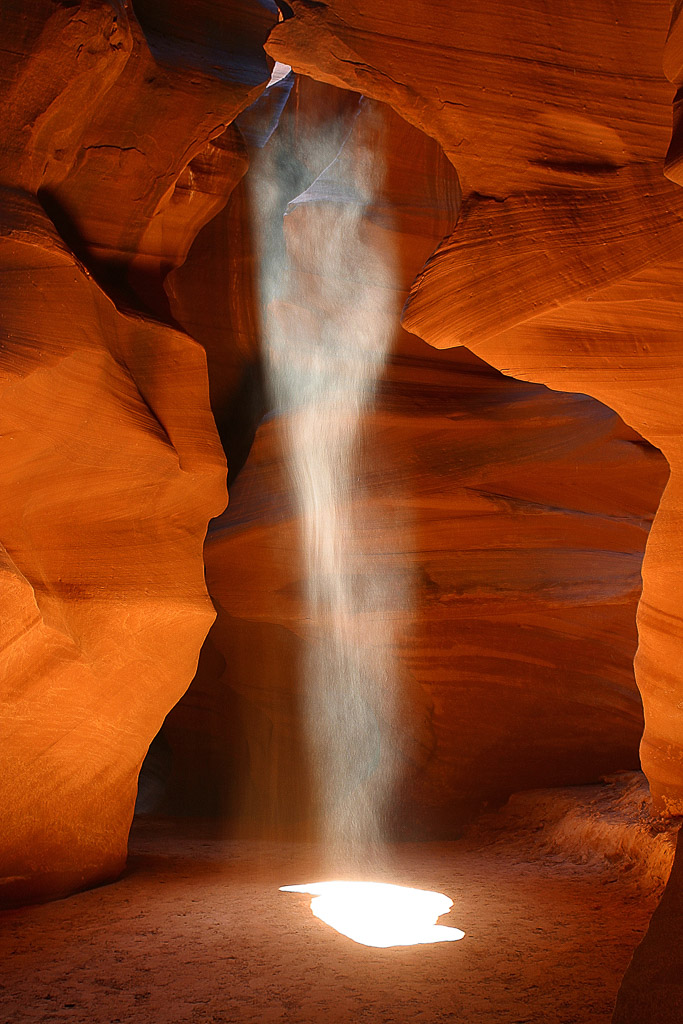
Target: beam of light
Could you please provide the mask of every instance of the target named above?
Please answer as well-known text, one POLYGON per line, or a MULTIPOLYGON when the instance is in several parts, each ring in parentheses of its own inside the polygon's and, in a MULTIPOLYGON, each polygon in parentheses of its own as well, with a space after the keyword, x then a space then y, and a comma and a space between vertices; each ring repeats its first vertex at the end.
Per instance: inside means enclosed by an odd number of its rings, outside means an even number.
POLYGON ((384 818, 389 816, 400 764, 399 689, 402 672, 396 662, 395 626, 411 603, 408 568, 381 547, 385 529, 392 524, 389 501, 381 502, 365 483, 368 418, 398 324, 399 304, 394 253, 386 238, 380 248, 372 224, 378 209, 385 224, 382 111, 368 103, 357 106, 353 125, 333 120, 305 143, 304 160, 290 142, 288 132, 274 135, 250 170, 261 285, 264 373, 272 407, 276 412, 283 454, 299 528, 301 591, 305 603, 291 627, 308 634, 301 670, 301 710, 305 725, 305 752, 311 767, 315 822, 319 839, 336 863, 367 862, 368 850, 381 850, 384 818), (315 165, 336 146, 342 149, 313 182, 305 160, 315 165))
POLYGON ((280 887, 280 891, 306 893, 313 896, 310 906, 314 915, 340 933, 363 945, 380 948, 460 940, 465 934, 461 929, 435 924, 438 918, 449 911, 453 904, 452 900, 442 893, 377 882, 330 881, 280 887))
POLYGON ((267 88, 276 84, 287 76, 291 71, 291 66, 280 62, 276 61, 272 70, 270 78, 267 84, 267 88))

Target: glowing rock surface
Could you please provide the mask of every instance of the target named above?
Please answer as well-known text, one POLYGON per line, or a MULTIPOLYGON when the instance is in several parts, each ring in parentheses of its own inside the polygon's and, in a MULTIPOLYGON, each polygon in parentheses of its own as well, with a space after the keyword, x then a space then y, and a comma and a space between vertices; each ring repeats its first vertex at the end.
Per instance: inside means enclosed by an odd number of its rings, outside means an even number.
POLYGON ((454 902, 442 893, 384 883, 341 881, 331 881, 281 887, 281 891, 308 893, 312 895, 311 910, 316 917, 359 944, 376 947, 389 947, 458 940, 464 937, 464 932, 456 928, 435 924, 438 918, 449 911, 454 902))
POLYGON ((511 376, 600 399, 666 455, 672 474, 653 526, 642 571, 643 595, 638 614, 639 648, 634 668, 646 715, 640 756, 657 808, 667 815, 683 814, 683 725, 681 528, 683 440, 680 427, 680 368, 683 358, 679 332, 683 194, 673 186, 681 174, 681 103, 675 102, 673 139, 669 81, 681 84, 681 4, 675 4, 669 37, 670 4, 623 4, 616 22, 611 2, 582 0, 558 16, 539 0, 524 0, 520 5, 416 2, 394 4, 390 21, 382 4, 365 8, 360 18, 355 0, 333 0, 317 5, 292 0, 293 16, 274 27, 266 51, 304 73, 384 101, 441 144, 460 177, 463 203, 456 230, 438 249, 416 281, 402 318, 403 327, 439 348, 463 344, 482 359, 511 376), (630 83, 612 90, 595 84, 607 81, 630 83), (458 61, 439 57, 451 45, 458 61), (562 62, 552 55, 561 46, 562 62))

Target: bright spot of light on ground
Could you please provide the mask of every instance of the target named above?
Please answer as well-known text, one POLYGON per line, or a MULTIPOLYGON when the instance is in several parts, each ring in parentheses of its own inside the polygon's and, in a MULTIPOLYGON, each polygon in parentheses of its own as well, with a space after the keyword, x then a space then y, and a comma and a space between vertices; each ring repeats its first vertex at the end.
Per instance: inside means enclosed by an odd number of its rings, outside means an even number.
POLYGON ((401 946, 459 940, 466 934, 461 929, 436 924, 437 919, 450 910, 454 902, 442 893, 422 890, 385 883, 340 881, 331 881, 298 885, 282 886, 279 891, 305 893, 313 895, 310 906, 314 915, 342 934, 361 944, 374 947, 401 946))

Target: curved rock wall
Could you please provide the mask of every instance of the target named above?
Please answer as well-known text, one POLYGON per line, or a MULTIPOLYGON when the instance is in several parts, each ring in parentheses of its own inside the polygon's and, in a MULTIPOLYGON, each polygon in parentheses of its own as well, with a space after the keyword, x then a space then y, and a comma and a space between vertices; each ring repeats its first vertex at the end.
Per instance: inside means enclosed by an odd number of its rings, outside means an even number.
POLYGON ((203 580, 202 543, 208 517, 225 505, 223 459, 208 409, 205 361, 201 347, 179 332, 119 312, 64 245, 32 197, 1 191, 2 221, 0 244, 0 324, 3 332, 2 391, 3 717, 0 784, 4 826, 0 858, 0 895, 6 902, 51 895, 113 876, 123 865, 139 765, 168 708, 179 698, 194 673, 199 646, 214 616, 203 580))
MULTIPOLYGON (((670 10, 663 0, 643 0, 619 10, 608 0, 582 0, 553 13, 543 0, 472 5, 293 0, 269 44, 270 52, 327 83, 384 100, 414 126, 388 113, 383 142, 390 156, 386 189, 364 225, 379 254, 389 242, 399 255, 398 303, 435 248, 411 295, 403 323, 435 347, 465 344, 521 382, 508 382, 462 352, 439 354, 398 328, 379 406, 366 432, 383 456, 361 467, 373 503, 386 519, 376 554, 385 570, 414 575, 424 612, 417 618, 399 608, 407 719, 404 818, 446 834, 476 805, 522 786, 581 780, 634 761, 641 716, 630 670, 640 554, 665 476, 662 460, 610 411, 587 399, 533 388, 524 379, 599 397, 665 452, 673 470, 648 547, 637 671, 647 710, 643 758, 660 804, 674 812, 681 807, 680 585, 677 381, 680 371, 677 306, 683 191, 660 175, 669 136, 671 90, 660 68, 670 10)), ((9 0, 2 8, 0 237, 3 416, 5 642, 3 692, 9 726, 0 775, 7 818, 0 868, 5 900, 46 897, 114 875, 122 866, 139 762, 158 725, 187 685, 212 613, 204 588, 201 544, 208 519, 224 507, 224 461, 210 412, 237 467, 243 460, 262 409, 245 175, 252 143, 231 123, 263 90, 271 68, 260 46, 279 16, 271 1, 38 0, 29 7, 9 0)), ((246 777, 247 802, 295 818, 306 801, 307 767, 297 758, 296 657, 315 629, 302 614, 296 562, 275 538, 296 533, 272 422, 264 424, 234 494, 234 507, 212 535, 206 562, 220 617, 199 669, 196 703, 180 706, 168 723, 192 735, 192 707, 222 707, 235 746, 218 764, 246 777), (263 603, 263 583, 275 591, 272 607, 263 603)), ((302 144, 321 110, 349 117, 357 97, 309 82, 281 124, 305 187, 327 163, 302 144)), ((289 245, 296 250, 297 224, 325 208, 321 194, 290 218, 289 245)), ((668 74, 679 81, 676 21, 666 50, 668 74)))
MULTIPOLYGON (((373 610, 377 620, 390 613, 398 622, 396 691, 402 695, 404 784, 396 799, 395 826, 415 834, 455 835, 475 808, 522 788, 593 780, 614 768, 635 766, 643 721, 632 669, 641 558, 650 522, 667 477, 666 462, 608 409, 591 399, 509 380, 461 349, 440 353, 399 328, 397 315, 392 356, 380 385, 377 407, 367 423, 355 496, 367 504, 367 528, 358 545, 367 554, 356 568, 360 579, 389 573, 414 602, 373 610)), ((167 719, 166 732, 176 753, 175 801, 185 809, 218 810, 264 829, 279 829, 306 818, 309 806, 299 667, 321 630, 305 606, 297 517, 283 465, 277 416, 260 425, 249 459, 231 488, 231 505, 210 532, 206 549, 207 581, 218 612, 193 686, 167 719)), ((367 104, 338 156, 286 215, 286 236, 293 274, 300 278, 301 317, 316 317, 316 279, 327 270, 311 263, 302 239, 326 221, 340 163, 357 160, 368 131, 387 165, 383 188, 366 211, 361 235, 372 243, 378 263, 396 264, 396 310, 400 308, 416 273, 457 216, 460 192, 456 176, 436 143, 385 107, 381 126, 367 104)), ((210 226, 173 280, 189 279, 208 260, 210 226)), ((289 146, 290 119, 301 115, 303 102, 286 109, 272 146, 289 146)), ((214 247, 213 274, 231 280, 231 261, 214 247)), ((319 89, 308 101, 333 108, 335 91, 319 89)), ((248 192, 251 169, 240 187, 248 192)))
POLYGON ((193 31, 217 33, 216 47, 189 46, 173 35, 183 20, 183 5, 140 5, 140 24, 132 5, 115 0, 39 1, 30 5, 8 2, 2 9, 3 70, 0 79, 0 303, 2 414, 2 677, 3 731, 0 766, 3 831, 0 847, 0 899, 6 903, 53 896, 115 876, 123 866, 139 767, 151 739, 192 678, 200 647, 215 614, 205 589, 202 548, 208 520, 225 507, 225 462, 210 410, 205 352, 189 335, 124 306, 164 308, 163 275, 181 260, 200 226, 223 204, 247 165, 245 146, 229 123, 263 88, 271 70, 260 43, 278 16, 273 4, 238 0, 193 17, 193 31), (237 52, 232 45, 235 22, 241 26, 237 52), (160 50, 156 33, 168 36, 160 50))
MULTIPOLYGON (((636 672, 646 711, 642 759, 658 807, 671 814, 683 813, 683 706, 681 592, 681 482, 679 295, 683 192, 662 176, 662 162, 669 143, 672 90, 661 69, 670 11, 664 0, 616 6, 608 0, 582 0, 559 12, 540 0, 526 0, 521 6, 495 3, 475 9, 463 2, 437 6, 423 0, 367 10, 352 0, 335 0, 313 5, 292 0, 293 17, 274 29, 267 50, 301 71, 385 100, 441 143, 459 173, 463 189, 463 218, 418 278, 404 317, 404 325, 438 347, 463 344, 506 373, 564 390, 588 393, 608 404, 666 455, 672 471, 645 557, 636 672)), ((669 64, 677 69, 676 22, 669 43, 669 64)))

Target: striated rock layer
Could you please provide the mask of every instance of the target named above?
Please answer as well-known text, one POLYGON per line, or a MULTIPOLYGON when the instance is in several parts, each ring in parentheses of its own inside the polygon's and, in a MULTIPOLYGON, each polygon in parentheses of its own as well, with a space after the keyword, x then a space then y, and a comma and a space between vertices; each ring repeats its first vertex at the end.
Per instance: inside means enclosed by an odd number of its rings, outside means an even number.
MULTIPOLYGON (((438 352, 398 328, 398 314, 392 354, 380 385, 376 409, 364 425, 364 451, 351 501, 364 503, 359 562, 350 571, 366 582, 378 574, 395 581, 396 604, 369 612, 377 621, 389 614, 397 625, 398 678, 391 682, 401 700, 403 779, 394 814, 397 829, 421 834, 452 835, 483 801, 499 801, 520 788, 590 781, 613 768, 635 766, 643 721, 632 666, 636 643, 634 615, 640 591, 640 563, 650 521, 668 474, 664 459, 608 409, 594 400, 508 379, 464 351, 438 352)), ((278 416, 260 425, 249 459, 231 488, 231 506, 213 526, 206 546, 207 582, 218 612, 191 689, 167 719, 166 732, 176 753, 175 800, 187 808, 220 809, 266 829, 278 829, 308 816, 310 776, 302 717, 300 666, 321 638, 321 626, 307 610, 297 516, 280 449, 278 416)), ((305 247, 306 236, 320 230, 339 196, 340 164, 359 161, 369 141, 387 162, 383 188, 366 210, 361 233, 381 266, 395 265, 397 312, 421 264, 453 223, 459 203, 459 182, 436 144, 388 109, 366 104, 338 157, 287 212, 285 234, 300 303, 294 319, 320 316, 318 278, 328 272, 305 247)), ((379 734, 392 729, 376 708, 379 734)), ((357 635, 373 635, 372 622, 362 622, 357 635)), ((192 274, 195 251, 178 277, 192 274)))
MULTIPOLYGON (((512 791, 535 786, 589 781, 614 768, 636 766, 643 718, 631 667, 636 644, 634 613, 640 590, 639 567, 653 506, 666 473, 662 461, 609 411, 589 400, 556 395, 530 385, 513 386, 481 364, 462 358, 434 358, 417 343, 397 349, 382 385, 382 400, 365 433, 369 459, 359 470, 358 490, 368 517, 358 545, 370 554, 352 569, 362 581, 376 573, 395 578, 398 591, 415 586, 415 604, 373 610, 378 621, 388 613, 397 621, 399 674, 392 682, 402 702, 404 790, 400 793, 399 823, 417 833, 453 835, 481 801, 502 800, 512 791)), ((283 473, 275 421, 260 427, 249 460, 232 489, 230 509, 216 522, 206 546, 207 582, 218 611, 193 687, 168 720, 172 745, 187 750, 187 733, 196 735, 183 775, 189 805, 223 779, 222 809, 271 824, 303 816, 308 782, 299 666, 321 631, 305 605, 297 521, 283 473), (246 805, 234 804, 240 788, 246 791, 246 805)))
POLYGON ((210 3, 199 13, 176 1, 160 5, 139 0, 132 4, 111 0, 89 0, 61 5, 48 0, 39 0, 26 11, 24 4, 4 4, 2 24, 6 74, 0 85, 2 95, 0 177, 38 194, 64 236, 93 269, 123 292, 128 285, 154 307, 164 302, 160 279, 167 270, 181 263, 198 230, 225 202, 232 187, 247 167, 244 146, 231 121, 261 92, 271 71, 261 44, 278 15, 270 0, 227 0, 214 10, 210 3))
MULTIPOLYGON (((462 180, 463 204, 460 222, 434 255, 414 286, 403 324, 438 348, 464 344, 505 373, 567 391, 585 392, 606 403, 665 454, 672 470, 645 556, 636 673, 646 710, 641 756, 658 808, 672 815, 683 812, 682 513, 680 394, 683 360, 679 337, 681 261, 683 257, 683 191, 661 174, 670 134, 672 90, 661 69, 670 11, 664 0, 647 0, 616 9, 609 0, 582 0, 561 12, 538 0, 473 8, 465 3, 438 5, 422 1, 361 9, 355 0, 335 0, 315 5, 292 0, 293 15, 271 33, 268 51, 302 71, 386 101, 442 144, 462 180)), ((678 27, 675 21, 666 58, 676 79, 678 27)))
MULTIPOLYGON (((262 408, 247 182, 239 184, 264 132, 252 106, 271 70, 260 44, 279 16, 271 0, 186 3, 149 0, 38 0, 29 7, 10 1, 2 9, 0 237, 4 474, 5 626, 3 688, 7 725, 0 797, 7 812, 0 852, 0 879, 6 901, 53 895, 115 875, 123 863, 137 768, 165 713, 186 688, 212 615, 203 580, 201 544, 208 519, 224 507, 224 465, 209 406, 234 466, 240 467, 262 408), (126 311, 133 306, 176 321, 187 333, 126 311)), ((438 348, 464 343, 509 373, 600 397, 663 449, 675 469, 649 547, 638 666, 648 715, 644 759, 659 802, 678 808, 681 715, 669 715, 678 695, 678 425, 672 407, 678 370, 675 288, 683 192, 661 176, 671 91, 654 59, 663 47, 668 11, 660 0, 643 0, 615 17, 612 3, 583 0, 552 16, 541 0, 471 10, 467 4, 311 2, 293 2, 269 44, 273 53, 330 83, 386 100, 432 140, 389 114, 379 134, 360 116, 340 158, 354 160, 369 140, 390 154, 386 181, 364 224, 368 246, 396 253, 396 307, 440 241, 411 298, 404 324, 438 348)), ((424 610, 378 609, 397 618, 405 718, 403 824, 449 834, 479 803, 524 786, 579 781, 634 762, 642 719, 631 672, 640 555, 666 471, 661 459, 610 411, 592 401, 507 381, 464 353, 439 354, 398 329, 377 412, 366 424, 368 454, 358 473, 371 503, 366 538, 375 569, 412 582, 424 610)), ((234 485, 234 506, 213 532, 206 565, 220 615, 190 698, 167 725, 207 746, 215 768, 242 777, 247 796, 235 812, 281 822, 306 815, 308 775, 297 700, 299 653, 316 640, 316 624, 305 619, 292 501, 282 480, 275 419, 262 425, 251 460, 234 485)), ((347 135, 358 97, 310 84, 301 88, 279 134, 299 160, 296 194, 309 186, 347 135), (324 158, 300 144, 312 125, 304 111, 306 91, 340 121, 324 158)), ((306 217, 322 224, 336 184, 334 164, 288 218, 287 243, 304 290, 320 272, 298 244, 306 217)), ((303 301, 296 314, 316 319, 316 303, 303 301)))
POLYGON ((211 414, 205 352, 188 334, 122 308, 145 307, 168 313, 162 280, 169 267, 178 265, 203 224, 222 206, 247 166, 246 148, 231 122, 264 88, 272 66, 260 45, 278 14, 270 0, 229 0, 218 8, 112 0, 10 2, 1 9, 3 59, 0 77, 0 299, 3 513, 0 534, 3 562, 2 701, 0 899, 9 902, 49 897, 114 876, 124 863, 138 770, 151 738, 194 674, 201 644, 214 615, 205 587, 202 548, 208 520, 225 506, 225 461, 211 414))
POLYGON ((180 332, 119 312, 61 241, 32 197, 3 191, 0 234, 0 324, 4 340, 0 371, 2 383, 2 603, 3 744, 0 753, 0 799, 4 808, 0 866, 0 898, 7 902, 50 896, 112 877, 123 867, 140 763, 168 708, 179 698, 194 673, 198 649, 214 615, 203 580, 202 543, 208 517, 224 507, 224 461, 209 413, 204 351, 180 332))

